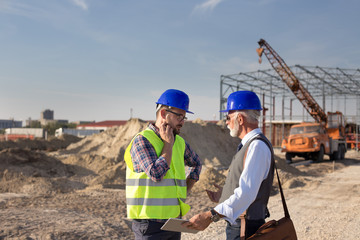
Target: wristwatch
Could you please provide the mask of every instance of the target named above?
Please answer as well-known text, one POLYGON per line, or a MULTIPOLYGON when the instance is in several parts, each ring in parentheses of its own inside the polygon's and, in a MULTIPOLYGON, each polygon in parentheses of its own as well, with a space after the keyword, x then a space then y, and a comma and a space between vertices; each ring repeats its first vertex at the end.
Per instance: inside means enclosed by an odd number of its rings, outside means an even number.
POLYGON ((220 215, 213 209, 210 210, 210 211, 212 215, 211 218, 212 221, 215 222, 219 221, 220 219, 220 215))

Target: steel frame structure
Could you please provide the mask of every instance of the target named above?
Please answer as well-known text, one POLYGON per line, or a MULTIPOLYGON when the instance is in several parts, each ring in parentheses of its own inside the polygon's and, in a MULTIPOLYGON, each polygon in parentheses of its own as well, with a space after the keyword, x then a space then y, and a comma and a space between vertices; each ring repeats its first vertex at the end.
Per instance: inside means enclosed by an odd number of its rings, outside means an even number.
MULTIPOLYGON (((242 72, 235 74, 225 75, 221 75, 220 80, 220 110, 226 109, 227 98, 232 92, 240 90, 249 90, 257 93, 265 110, 262 117, 261 125, 266 122, 278 121, 282 122, 299 121, 314 121, 311 117, 303 108, 294 94, 284 82, 275 70, 271 69, 259 70, 251 72, 242 72), (296 103, 299 105, 296 110, 296 103), (296 111, 296 115, 292 113, 296 111)), ((324 111, 339 111, 343 112, 348 122, 352 122, 360 126, 360 69, 352 69, 311 66, 295 65, 289 67, 294 74, 313 97, 317 101, 324 111), (342 102, 344 106, 338 106, 342 102), (349 109, 353 109, 348 114, 349 109)), ((220 114, 220 119, 224 119, 224 114, 220 114)))

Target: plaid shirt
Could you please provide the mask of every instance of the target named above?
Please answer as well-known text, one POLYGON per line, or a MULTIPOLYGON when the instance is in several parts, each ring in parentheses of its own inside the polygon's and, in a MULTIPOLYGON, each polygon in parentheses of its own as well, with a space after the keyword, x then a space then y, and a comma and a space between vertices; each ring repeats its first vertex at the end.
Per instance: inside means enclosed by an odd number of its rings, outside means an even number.
MULTIPOLYGON (((138 173, 141 172, 145 172, 152 180, 156 182, 161 181, 169 169, 169 167, 164 157, 158 157, 154 148, 150 142, 142 135, 137 135, 134 140, 130 151, 132 159, 134 171, 138 173)), ((189 145, 185 141, 185 145, 184 161, 185 165, 189 166, 189 173, 188 178, 198 181, 201 169, 201 162, 199 156, 191 149, 189 145)), ((149 124, 149 128, 156 133, 157 136, 161 139, 160 135, 159 130, 154 124, 149 124)))

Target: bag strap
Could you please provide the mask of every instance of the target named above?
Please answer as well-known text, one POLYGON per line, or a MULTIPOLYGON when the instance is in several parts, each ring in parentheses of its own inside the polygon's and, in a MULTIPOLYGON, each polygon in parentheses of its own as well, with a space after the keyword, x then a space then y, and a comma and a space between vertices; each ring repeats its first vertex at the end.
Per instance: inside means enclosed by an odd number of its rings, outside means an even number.
MULTIPOLYGON (((290 217, 286 202, 283 192, 279 176, 276 165, 276 163, 274 163, 276 173, 281 196, 283 206, 285 217, 290 219, 290 217)), ((245 234, 246 222, 246 218, 245 220, 246 215, 245 213, 247 210, 240 216, 241 222, 240 234, 240 238, 241 240, 245 240, 245 234)))
MULTIPOLYGON (((247 208, 240 216, 241 221, 240 234, 240 240, 245 240, 245 235, 246 231, 245 233, 246 227, 246 220, 245 220, 247 212, 247 208)), ((245 161, 247 156, 247 152, 248 150, 247 148, 243 159, 243 171, 245 167, 245 161)))
MULTIPOLYGON (((274 165, 277 177, 278 183, 282 201, 285 217, 290 219, 290 217, 286 202, 283 192, 280 179, 279 176, 276 165, 275 160, 274 161, 274 165)), ((245 240, 246 221, 246 217, 247 209, 240 215, 241 222, 240 233, 240 240, 245 240)), ((246 149, 246 153, 243 161, 245 162, 247 151, 246 149)), ((269 147, 271 149, 267 142, 265 141, 262 142, 266 143, 269 147)), ((257 138, 260 140, 263 140, 259 138, 257 138)), ((245 165, 245 163, 244 162, 244 167, 245 165)))
POLYGON ((282 187, 279 176, 275 162, 274 164, 277 176, 280 192, 283 206, 284 212, 286 218, 290 218, 289 212, 287 206, 285 198, 283 192, 282 187))
MULTIPOLYGON (((276 165, 275 161, 274 164, 274 165, 278 181, 278 183, 280 191, 282 201, 285 217, 290 219, 290 217, 286 202, 283 192, 279 176, 276 165)), ((240 240, 245 240, 246 219, 246 211, 242 214, 240 216, 241 221, 240 234, 240 240)))

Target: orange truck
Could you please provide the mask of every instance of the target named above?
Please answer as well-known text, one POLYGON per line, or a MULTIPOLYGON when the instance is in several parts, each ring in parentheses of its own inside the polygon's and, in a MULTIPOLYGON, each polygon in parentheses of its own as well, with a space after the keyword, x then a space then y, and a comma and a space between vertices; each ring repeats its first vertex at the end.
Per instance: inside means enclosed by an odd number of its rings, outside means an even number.
POLYGON ((341 112, 337 112, 333 113, 328 113, 328 122, 326 125, 319 123, 302 123, 294 125, 291 127, 289 136, 282 141, 282 152, 286 152, 286 162, 291 163, 293 158, 297 156, 317 161, 322 161, 325 154, 329 156, 331 160, 344 159, 346 150, 346 144, 344 118, 341 112))
POLYGON ((301 83, 284 61, 276 52, 263 38, 258 43, 260 47, 256 50, 259 56, 259 63, 261 63, 261 57, 264 53, 274 69, 298 99, 310 115, 315 119, 316 123, 303 123, 291 126, 289 137, 283 140, 282 145, 282 151, 286 153, 286 159, 289 164, 291 162, 293 157, 298 156, 314 160, 322 161, 325 154, 329 155, 331 159, 344 159, 346 151, 345 123, 343 114, 340 112, 329 113, 327 115, 307 90, 301 83))

